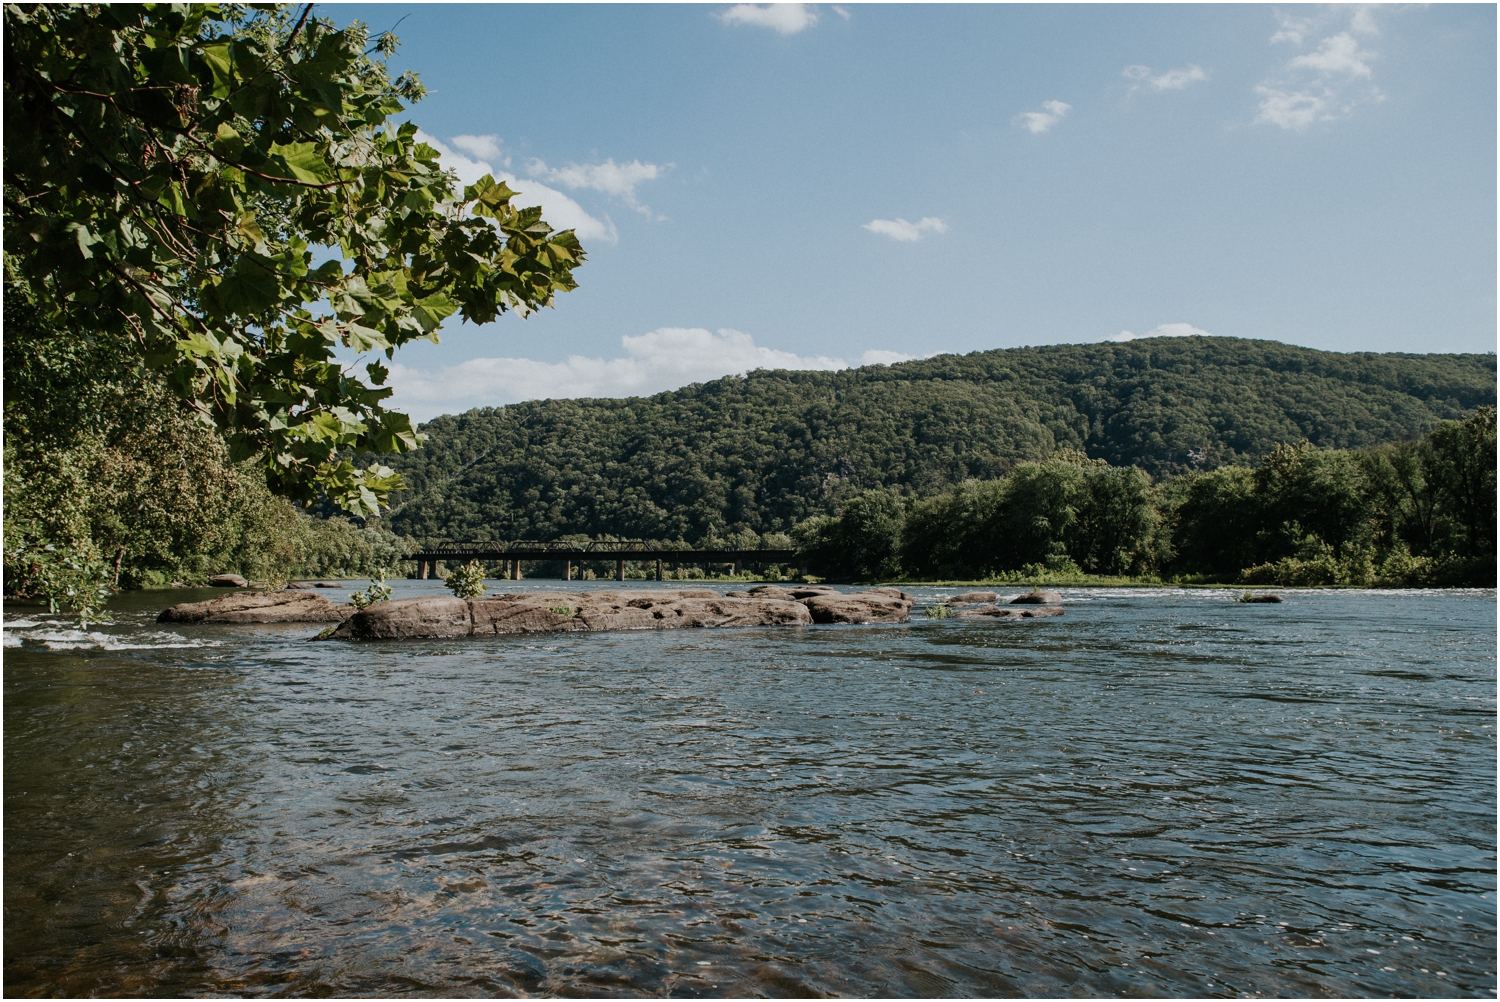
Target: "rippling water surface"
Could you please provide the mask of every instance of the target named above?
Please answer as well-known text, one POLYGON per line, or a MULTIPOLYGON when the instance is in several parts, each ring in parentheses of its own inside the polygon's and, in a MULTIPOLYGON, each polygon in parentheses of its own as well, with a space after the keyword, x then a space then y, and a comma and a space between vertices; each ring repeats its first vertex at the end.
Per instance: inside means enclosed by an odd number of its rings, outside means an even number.
MULTIPOLYGON (((1064 618, 1016 623, 923 619, 899 626, 710 630, 354 645, 303 642, 317 627, 156 627, 152 615, 177 592, 129 596, 113 625, 77 631, 27 609, 8 609, 4 666, 5 948, 7 994, 878 995, 1495 995, 1496 605, 1494 593, 1291 592, 1283 605, 1237 605, 1226 592, 1067 590, 1064 618)), ((398 594, 432 590, 428 582, 402 582, 398 594)))

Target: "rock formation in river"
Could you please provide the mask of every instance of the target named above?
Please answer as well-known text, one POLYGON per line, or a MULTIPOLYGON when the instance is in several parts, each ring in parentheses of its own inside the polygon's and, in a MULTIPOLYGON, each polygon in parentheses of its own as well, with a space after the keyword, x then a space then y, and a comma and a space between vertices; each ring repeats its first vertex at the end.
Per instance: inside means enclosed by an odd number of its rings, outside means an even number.
POLYGON ((1063 601, 1062 597, 1058 592, 1042 590, 1018 595, 1010 600, 1010 604, 1058 605, 1063 601))
POLYGON ((335 630, 328 631, 326 638, 355 640, 441 638, 527 633, 751 626, 810 625, 814 623, 858 623, 903 622, 909 618, 911 599, 877 592, 845 594, 823 589, 766 589, 741 597, 730 597, 708 590, 657 591, 629 590, 568 593, 509 594, 465 600, 443 596, 390 600, 356 613, 335 630), (809 591, 805 598, 794 597, 798 591, 809 591))
POLYGON ((340 623, 355 611, 351 605, 336 605, 324 596, 301 591, 283 590, 282 591, 236 593, 205 601, 179 604, 164 610, 157 618, 158 623, 340 623))

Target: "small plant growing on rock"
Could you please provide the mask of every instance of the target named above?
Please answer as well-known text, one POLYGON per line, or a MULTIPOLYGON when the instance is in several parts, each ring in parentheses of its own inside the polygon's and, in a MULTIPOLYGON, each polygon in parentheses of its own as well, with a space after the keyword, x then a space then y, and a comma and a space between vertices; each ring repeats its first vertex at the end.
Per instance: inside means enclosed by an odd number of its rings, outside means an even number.
POLYGON ((379 567, 374 570, 370 584, 363 592, 356 592, 350 594, 351 602, 357 611, 362 611, 373 605, 390 599, 393 592, 391 587, 386 584, 387 568, 379 567))
POLYGON ((928 617, 935 619, 944 619, 948 618, 953 614, 950 606, 946 604, 939 604, 928 607, 926 611, 928 617))
POLYGON ((484 573, 477 560, 471 560, 469 563, 451 572, 446 581, 446 585, 458 597, 462 599, 476 598, 486 591, 487 587, 484 583, 484 573))
POLYGON ((574 609, 568 606, 558 606, 550 609, 551 613, 567 618, 573 617, 575 613, 574 609))

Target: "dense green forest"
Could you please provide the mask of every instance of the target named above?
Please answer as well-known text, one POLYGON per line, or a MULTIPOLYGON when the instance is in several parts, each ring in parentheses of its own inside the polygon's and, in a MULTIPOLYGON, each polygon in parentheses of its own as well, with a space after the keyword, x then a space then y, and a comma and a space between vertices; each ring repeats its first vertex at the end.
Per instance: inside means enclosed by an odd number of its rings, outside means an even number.
POLYGON ((94 607, 112 588, 201 581, 214 574, 233 571, 258 580, 283 580, 292 576, 361 576, 397 562, 407 543, 383 528, 342 518, 312 518, 269 490, 263 470, 250 462, 232 463, 222 435, 198 419, 139 358, 107 336, 76 338, 54 336, 20 296, 5 297, 4 400, 5 591, 8 595, 65 596, 70 607, 94 607))
POLYGON ((1291 585, 1494 585, 1496 565, 1496 429, 1494 408, 1485 406, 1461 422, 1444 422, 1420 439, 1355 450, 1319 449, 1308 444, 1277 445, 1256 468, 1234 465, 1180 475, 1155 484, 1137 467, 1115 467, 1076 450, 1063 450, 1043 462, 1023 462, 999 480, 972 480, 930 497, 911 501, 892 489, 874 488, 846 501, 837 515, 812 518, 792 530, 813 571, 841 579, 942 579, 1081 580, 1086 575, 1291 585))
POLYGON ((1412 439, 1497 398, 1495 355, 1332 353, 1265 341, 1224 338, 1156 338, 1118 344, 1060 345, 991 351, 834 372, 759 371, 643 398, 539 401, 442 417, 426 424, 424 448, 393 462, 411 489, 396 500, 388 522, 396 532, 422 540, 549 539, 575 534, 708 542, 783 534, 807 519, 839 511, 844 502, 872 488, 888 488, 907 499, 937 495, 971 479, 992 480, 1066 448, 1158 479, 1235 464, 1256 465, 1279 444, 1306 441, 1323 448, 1358 448, 1412 439))

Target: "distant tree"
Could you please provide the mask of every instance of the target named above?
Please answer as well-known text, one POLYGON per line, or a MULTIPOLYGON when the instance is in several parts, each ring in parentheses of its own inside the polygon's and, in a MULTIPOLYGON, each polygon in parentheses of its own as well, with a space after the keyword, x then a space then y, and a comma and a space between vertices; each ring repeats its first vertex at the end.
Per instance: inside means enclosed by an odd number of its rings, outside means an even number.
POLYGON ((208 425, 223 432, 232 462, 256 458, 273 489, 306 504, 322 492, 353 514, 375 514, 401 479, 385 467, 359 468, 351 457, 409 451, 419 440, 407 416, 385 408, 387 368, 377 361, 356 377, 333 360, 336 347, 386 353, 416 339, 436 340, 439 325, 453 314, 484 324, 508 309, 524 314, 552 303, 555 294, 576 287, 571 273, 584 257, 572 231, 553 232, 536 208, 516 209, 510 189, 487 176, 459 192, 411 123, 394 126, 388 119, 424 93, 415 76, 389 77, 384 62, 397 43, 389 33, 371 40, 361 24, 340 29, 303 7, 144 4, 10 4, 4 9, 4 281, 37 308, 43 327, 59 340, 106 345, 143 361, 208 425))
POLYGON ((814 567, 824 575, 845 579, 878 580, 895 578, 901 574, 901 538, 905 516, 905 507, 900 494, 884 489, 872 489, 846 501, 838 516, 816 519, 806 523, 794 537, 805 551, 814 567))
POLYGON ((1429 477, 1448 512, 1460 531, 1459 553, 1467 557, 1493 556, 1496 552, 1497 464, 1496 410, 1492 407, 1482 407, 1464 421, 1444 423, 1430 434, 1431 464, 1429 477))

